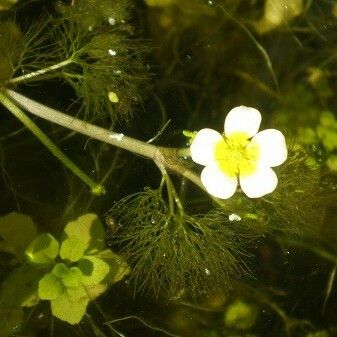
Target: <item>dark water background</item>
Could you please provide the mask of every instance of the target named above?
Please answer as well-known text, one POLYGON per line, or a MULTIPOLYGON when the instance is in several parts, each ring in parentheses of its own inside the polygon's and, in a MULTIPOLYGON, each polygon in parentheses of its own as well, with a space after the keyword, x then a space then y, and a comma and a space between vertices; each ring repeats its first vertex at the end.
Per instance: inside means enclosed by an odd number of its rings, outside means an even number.
MULTIPOLYGON (((265 125, 277 125, 286 135, 295 135, 302 122, 312 125, 324 109, 336 113, 336 68, 337 18, 331 14, 334 1, 307 1, 308 9, 296 19, 266 34, 258 35, 249 23, 262 16, 264 1, 219 1, 219 5, 226 9, 225 13, 214 5, 196 0, 185 0, 169 9, 157 7, 149 8, 141 1, 135 1, 131 21, 139 32, 137 36, 147 45, 143 62, 149 66, 149 76, 141 103, 134 107, 133 117, 129 123, 117 122, 113 130, 144 140, 152 138, 168 119, 172 121, 156 143, 168 146, 186 146, 186 140, 182 135, 182 129, 197 130, 205 126, 219 129, 227 112, 235 105, 245 105, 260 108, 265 125), (308 70, 312 66, 328 72, 327 82, 333 94, 327 97, 308 83, 308 70), (265 58, 251 36, 261 44, 272 62, 277 81, 276 85, 265 58), (261 89, 257 82, 266 84, 266 90, 261 89)), ((226 305, 234 299, 244 297, 249 290, 238 290, 234 294, 210 293, 193 303, 173 303, 163 296, 156 298, 150 294, 134 293, 134 287, 126 280, 114 286, 89 307, 88 315, 79 326, 72 327, 52 318, 47 303, 40 303, 27 317, 27 323, 19 336, 104 336, 93 329, 94 322, 105 336, 119 336, 102 324, 111 319, 128 316, 141 317, 149 326, 136 319, 118 322, 112 325, 126 336, 162 337, 168 334, 153 328, 159 327, 175 335, 185 337, 258 336, 287 337, 286 327, 289 323, 289 336, 309 336, 310 332, 325 330, 330 334, 313 336, 337 336, 337 294, 334 282, 325 307, 329 277, 335 265, 307 249, 296 247, 283 248, 272 235, 266 235, 252 243, 250 249, 253 257, 249 262, 254 276, 242 281, 249 287, 262 289, 288 315, 284 322, 267 303, 256 302, 259 308, 257 323, 248 331, 235 330, 229 331, 223 327, 223 317, 226 305), (307 322, 292 329, 292 323, 299 319, 307 322)), ((111 168, 111 173, 105 184, 107 195, 93 199, 87 188, 55 159, 52 154, 13 117, 1 107, 0 122, 0 162, 2 173, 0 181, 0 214, 16 211, 31 215, 40 226, 40 230, 60 234, 66 222, 88 211, 96 213, 102 219, 115 202, 130 194, 141 191, 147 186, 156 187, 161 177, 152 162, 79 135, 69 135, 69 131, 36 118, 36 122, 60 147, 72 159, 95 180, 99 180, 111 168)), ((25 95, 62 111, 66 110, 76 97, 71 87, 57 80, 17 87, 25 95)), ((327 210, 324 223, 316 239, 337 257, 336 224, 336 196, 330 191, 316 207, 327 210)), ((43 13, 54 13, 54 1, 21 1, 15 19, 23 31, 43 13)), ((204 197, 197 194, 190 204, 189 213, 200 213, 211 207, 204 197)), ((0 281, 4 280, 11 268, 9 256, 3 253, 0 257, 0 281)), ((108 128, 107 118, 95 122, 108 128)), ((75 103, 68 111, 76 114, 75 103)), ((333 173, 327 172, 333 182, 335 178, 333 173)), ((179 178, 174 176, 174 181, 179 184, 179 178)))

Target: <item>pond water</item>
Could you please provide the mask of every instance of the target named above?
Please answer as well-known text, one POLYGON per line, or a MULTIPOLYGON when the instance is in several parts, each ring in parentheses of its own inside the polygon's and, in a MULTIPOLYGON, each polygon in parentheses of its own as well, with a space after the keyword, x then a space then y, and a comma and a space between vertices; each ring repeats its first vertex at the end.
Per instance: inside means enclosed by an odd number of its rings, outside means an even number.
POLYGON ((337 86, 337 3, 333 0, 74 0, 70 1, 30 0, 0 2, 0 336, 201 337, 337 337, 337 294, 335 281, 337 264, 337 86))

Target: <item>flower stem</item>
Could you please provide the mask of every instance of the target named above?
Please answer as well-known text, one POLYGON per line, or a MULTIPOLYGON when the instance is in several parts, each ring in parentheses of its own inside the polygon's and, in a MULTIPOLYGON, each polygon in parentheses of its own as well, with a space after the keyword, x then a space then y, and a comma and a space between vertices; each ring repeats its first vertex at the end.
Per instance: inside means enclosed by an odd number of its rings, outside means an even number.
POLYGON ((154 161, 158 167, 161 165, 167 169, 179 174, 186 178, 202 189, 205 190, 199 176, 194 172, 183 165, 179 157, 184 157, 189 151, 189 149, 166 148, 157 146, 126 136, 121 133, 116 133, 68 115, 39 103, 12 90, 5 90, 5 92, 15 103, 31 113, 44 119, 93 138, 145 157, 154 161))
POLYGON ((100 195, 105 193, 105 190, 103 186, 99 184, 97 184, 88 176, 74 163, 61 151, 35 123, 14 103, 12 102, 4 92, 0 90, 0 102, 18 119, 49 149, 54 156, 58 159, 76 175, 85 183, 91 188, 91 192, 95 195, 100 195))
POLYGON ((13 99, 18 105, 37 116, 67 128, 96 139, 130 151, 148 158, 153 159, 158 148, 158 147, 130 137, 126 136, 121 133, 117 133, 86 122, 46 106, 28 98, 12 90, 6 90, 7 95, 13 99))
POLYGON ((176 151, 178 157, 191 157, 191 154, 189 146, 188 148, 181 148, 177 149, 177 153, 176 151))
POLYGON ((161 172, 165 180, 166 187, 168 196, 169 203, 169 207, 171 215, 173 215, 175 212, 174 202, 174 198, 172 190, 172 184, 168 174, 167 174, 166 170, 161 172))
MULTIPOLYGON (((180 214, 184 214, 184 212, 182 204, 180 198, 179 198, 173 183, 165 167, 162 162, 156 161, 155 162, 162 174, 162 176, 166 186, 168 196, 170 213, 174 215, 175 207, 174 205, 176 205, 180 214)), ((161 187, 163 182, 162 180, 161 187)))
POLYGON ((66 66, 74 62, 71 58, 68 59, 48 67, 40 69, 36 71, 20 76, 11 79, 6 82, 10 84, 15 84, 27 81, 33 78, 47 73, 58 69, 66 66))

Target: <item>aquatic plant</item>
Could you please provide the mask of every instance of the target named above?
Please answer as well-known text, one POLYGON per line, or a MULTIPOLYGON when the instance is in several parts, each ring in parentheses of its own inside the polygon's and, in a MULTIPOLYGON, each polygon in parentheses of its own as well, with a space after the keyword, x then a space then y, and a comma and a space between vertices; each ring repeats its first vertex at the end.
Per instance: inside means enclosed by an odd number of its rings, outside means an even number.
MULTIPOLYGON (((16 86, 23 83, 29 83, 54 79, 60 79, 70 84, 78 95, 77 113, 89 120, 109 118, 114 122, 119 119, 124 121, 128 120, 134 104, 141 99, 137 88, 144 87, 144 82, 148 76, 141 58, 147 47, 133 39, 132 29, 128 22, 130 18, 130 3, 126 1, 100 1, 96 7, 94 3, 89 4, 85 1, 77 1, 74 5, 61 5, 57 7, 58 15, 53 16, 45 14, 29 25, 27 31, 16 40, 7 36, 12 32, 5 29, 2 37, 3 41, 1 45, 10 63, 11 73, 3 83, 8 86, 16 86), (119 103, 109 100, 109 93, 115 93, 119 103), (93 7, 95 15, 91 15, 93 7)), ((6 27, 9 23, 5 22, 0 24, 6 27)))
POLYGON ((328 111, 322 111, 319 116, 319 120, 316 127, 303 127, 299 128, 298 133, 298 141, 301 146, 311 147, 313 143, 322 150, 319 156, 315 155, 315 153, 311 154, 307 161, 308 165, 319 165, 324 164, 333 172, 337 172, 337 154, 336 156, 337 144, 336 140, 337 132, 337 121, 334 116, 332 112, 328 111))
MULTIPOLYGON (((29 216, 18 213, 11 213, 0 218, 1 251, 5 251, 14 255, 17 261, 17 265, 3 282, 0 289, 0 308, 4 315, 14 309, 21 318, 20 322, 11 322, 13 326, 22 324, 23 316, 21 312, 22 308, 36 306, 41 299, 50 301, 52 314, 62 320, 74 324, 79 323, 85 313, 88 304, 107 290, 108 286, 121 280, 130 270, 127 264, 117 255, 110 250, 105 249, 104 234, 104 229, 96 214, 85 214, 67 224, 59 241, 50 233, 37 234, 38 227, 29 216)), ((1 329, 1 334, 8 335, 1 329)))
MULTIPOLYGON (((335 118, 333 113, 323 113, 318 123, 316 113, 331 109, 318 108, 313 92, 326 104, 330 96, 327 78, 305 64, 295 71, 289 59, 300 58, 300 48, 289 48, 283 78, 278 71, 283 61, 274 49, 276 40, 284 41, 283 33, 298 43, 297 30, 303 35, 310 25, 299 20, 311 7, 298 0, 288 10, 278 1, 265 0, 264 7, 251 4, 253 11, 242 1, 147 1, 138 14, 147 30, 159 27, 155 47, 140 37, 137 26, 131 16, 134 3, 129 1, 77 0, 52 5, 51 14, 42 13, 29 24, 7 19, 0 23, 0 61, 5 71, 1 73, 0 103, 29 129, 57 158, 89 187, 90 191, 67 176, 67 182, 55 176, 55 182, 66 205, 64 212, 58 212, 57 195, 49 195, 55 216, 67 218, 62 238, 58 239, 48 231, 38 235, 28 220, 8 230, 5 218, 0 234, 4 250, 16 256, 15 265, 9 268, 10 276, 2 282, 2 312, 13 315, 13 322, 22 322, 22 307, 48 301, 54 316, 73 324, 89 318, 87 304, 119 279, 108 275, 124 266, 135 297, 144 295, 199 310, 198 304, 216 293, 224 300, 217 310, 221 311, 221 327, 212 332, 206 329, 183 334, 196 336, 253 335, 257 318, 264 319, 259 307, 266 306, 282 323, 286 334, 319 331, 302 319, 292 319, 270 294, 278 293, 282 269, 258 288, 254 279, 256 272, 288 246, 304 249, 319 238, 327 206, 326 192, 332 191, 335 184, 330 178, 322 183, 322 165, 308 165, 316 141, 332 155, 335 151, 335 118), (76 213, 81 214, 93 205, 103 214, 114 203, 106 215, 109 228, 107 242, 117 255, 106 248, 101 225, 80 231, 88 216, 95 224, 97 219, 92 213, 69 223, 76 213), (53 92, 51 103, 38 93, 48 84, 53 92), (21 288, 28 289, 23 299, 11 295, 14 304, 6 297, 21 288), (306 82, 285 89, 303 71, 306 82), (150 100, 147 95, 148 61, 152 70, 150 100), (282 130, 268 129, 258 132, 261 120, 260 107, 263 112, 265 126, 282 130), (23 240, 14 238, 13 229, 27 237, 23 240), (223 133, 223 112, 230 110, 223 133), (172 133, 169 123, 171 115, 176 119, 172 133), (69 197, 64 190, 69 184, 73 190, 69 197), (261 247, 266 241, 269 245, 259 257, 261 247), (22 280, 28 272, 30 287, 22 280), (142 55, 150 50, 151 56, 145 61, 142 55), (49 128, 49 121, 61 127, 49 128), (100 175, 102 164, 108 170, 100 175), (85 165, 90 154, 94 160, 85 165), (106 145, 96 145, 95 139, 106 145), (74 137, 77 132, 85 138, 74 137)), ((132 318, 152 329, 141 317, 126 314, 125 318, 115 319, 102 315, 112 335, 122 335, 113 325, 132 318)), ((311 251, 335 263, 335 253, 312 244, 311 251)), ((0 140, 9 140, 22 132, 14 127, 0 140)), ((328 300, 334 281, 333 269, 326 294, 328 300)), ((91 319, 91 323, 96 335, 104 336, 91 319)), ((38 152, 35 147, 29 154, 35 160, 38 152)), ((59 226, 57 219, 50 219, 50 226, 59 226)), ((55 173, 44 169, 47 180, 55 173)), ((311 35, 302 42, 309 47, 311 35)), ((1 166, 6 179, 6 171, 3 159, 1 166)), ((15 201, 22 196, 13 192, 15 201)))
POLYGON ((252 327, 256 322, 258 314, 257 308, 255 306, 238 299, 227 308, 224 319, 225 323, 228 327, 234 327, 241 330, 246 330, 252 327))
MULTIPOLYGON (((147 189, 140 193, 127 197, 116 204, 109 212, 121 226, 117 233, 111 238, 111 242, 117 243, 121 253, 132 266, 132 277, 135 283, 136 289, 145 292, 152 292, 157 295, 164 294, 170 298, 191 297, 206 293, 210 290, 229 288, 233 276, 243 276, 250 273, 245 260, 249 254, 246 249, 247 243, 254 237, 254 233, 249 232, 243 221, 230 220, 227 214, 220 208, 212 210, 205 214, 189 215, 179 206, 178 211, 172 202, 167 203, 163 199, 163 185, 158 189, 147 189)), ((169 196, 173 187, 169 185, 169 196)), ((174 200, 180 205, 178 199, 174 200)))

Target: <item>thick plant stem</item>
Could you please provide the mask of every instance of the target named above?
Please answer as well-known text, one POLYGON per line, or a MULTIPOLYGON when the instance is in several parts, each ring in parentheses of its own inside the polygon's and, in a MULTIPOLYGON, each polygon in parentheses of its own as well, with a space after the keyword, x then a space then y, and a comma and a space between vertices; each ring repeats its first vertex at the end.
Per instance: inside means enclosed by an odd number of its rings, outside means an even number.
POLYGON ((16 92, 11 90, 5 90, 6 94, 12 99, 14 103, 20 106, 31 113, 44 119, 50 121, 59 125, 90 137, 129 151, 145 157, 154 161, 158 167, 162 165, 167 169, 183 176, 205 191, 205 189, 200 180, 200 177, 194 172, 190 170, 180 162, 179 158, 188 155, 189 149, 166 148, 157 146, 126 136, 121 133, 117 133, 78 119, 46 106, 16 92))
POLYGON ((61 68, 66 66, 74 62, 71 58, 53 65, 24 75, 13 78, 9 80, 8 79, 8 83, 13 84, 15 84, 23 82, 28 81, 31 79, 61 68))
POLYGON ((104 186, 97 184, 88 176, 74 163, 61 151, 35 123, 15 104, 12 102, 4 92, 0 90, 0 102, 18 119, 49 149, 54 156, 58 159, 76 175, 85 183, 91 188, 91 192, 96 195, 100 195, 105 193, 104 186))
POLYGON ((156 146, 138 140, 124 135, 120 133, 113 132, 103 128, 86 122, 46 106, 28 98, 12 90, 6 90, 7 95, 11 97, 17 104, 26 110, 42 118, 67 128, 96 139, 130 151, 148 158, 153 159, 157 150, 156 146))
POLYGON ((183 158, 191 157, 191 154, 189 146, 188 148, 181 148, 177 149, 177 156, 180 157, 185 157, 183 158))

